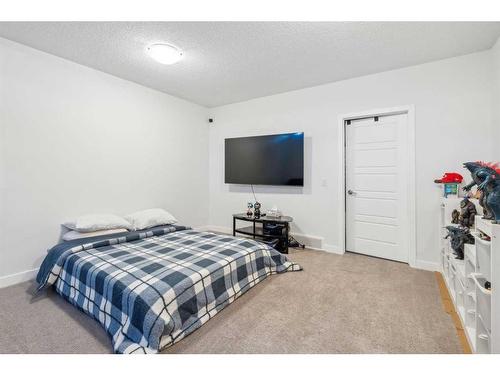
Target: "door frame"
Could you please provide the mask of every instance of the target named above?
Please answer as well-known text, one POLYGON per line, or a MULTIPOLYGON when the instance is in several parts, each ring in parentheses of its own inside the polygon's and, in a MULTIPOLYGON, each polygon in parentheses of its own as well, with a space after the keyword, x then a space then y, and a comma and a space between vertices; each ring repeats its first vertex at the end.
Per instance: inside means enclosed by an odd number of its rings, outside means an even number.
POLYGON ((406 228, 406 236, 408 239, 408 262, 411 267, 417 268, 416 245, 416 188, 415 165, 415 105, 407 105, 389 108, 375 109, 340 115, 338 117, 338 162, 339 174, 338 199, 340 208, 339 213, 339 227, 340 239, 339 252, 344 254, 346 250, 346 204, 345 200, 346 178, 345 170, 346 156, 346 140, 345 121, 350 120, 379 116, 385 116, 401 114, 407 114, 407 122, 408 130, 407 139, 408 161, 407 169, 409 186, 409 190, 407 196, 408 202, 408 228, 406 228))

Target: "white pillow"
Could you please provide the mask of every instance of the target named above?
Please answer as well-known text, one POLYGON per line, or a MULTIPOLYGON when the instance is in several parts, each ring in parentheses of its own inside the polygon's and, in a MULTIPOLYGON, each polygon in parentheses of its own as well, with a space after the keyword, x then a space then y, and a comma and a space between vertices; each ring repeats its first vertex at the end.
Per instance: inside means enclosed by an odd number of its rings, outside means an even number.
POLYGON ((128 230, 126 229, 112 229, 110 230, 102 230, 91 232, 86 232, 70 231, 66 233, 62 236, 63 241, 68 241, 76 239, 86 238, 91 237, 104 235, 124 232, 128 232, 128 230))
POLYGON ((177 221, 174 216, 165 210, 158 208, 135 212, 124 217, 132 225, 135 230, 140 230, 157 226, 161 225, 172 224, 176 223, 177 221))
POLYGON ((75 230, 79 232, 93 232, 101 230, 118 229, 133 229, 129 222, 123 218, 119 216, 112 214, 93 214, 91 215, 84 215, 79 217, 72 221, 64 223, 63 225, 71 230, 75 230))

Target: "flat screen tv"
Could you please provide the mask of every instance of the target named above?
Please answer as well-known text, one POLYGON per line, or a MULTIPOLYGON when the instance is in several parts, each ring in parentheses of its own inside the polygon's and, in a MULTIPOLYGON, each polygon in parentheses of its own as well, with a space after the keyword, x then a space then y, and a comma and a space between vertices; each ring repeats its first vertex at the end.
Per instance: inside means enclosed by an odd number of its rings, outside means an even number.
POLYGON ((225 139, 225 183, 238 184, 271 185, 303 186, 304 152, 304 133, 289 133, 282 134, 225 139))

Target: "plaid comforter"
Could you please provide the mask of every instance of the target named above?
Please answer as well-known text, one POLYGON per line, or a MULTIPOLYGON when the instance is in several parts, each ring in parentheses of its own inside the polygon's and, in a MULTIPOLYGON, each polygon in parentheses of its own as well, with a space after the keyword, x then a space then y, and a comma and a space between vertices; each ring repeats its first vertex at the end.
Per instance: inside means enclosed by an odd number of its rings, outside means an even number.
POLYGON ((73 246, 57 255, 40 279, 41 287, 54 284, 58 293, 89 315, 97 319, 111 336, 115 352, 122 353, 154 353, 173 344, 198 328, 237 298, 270 274, 301 270, 300 266, 290 261, 274 249, 253 240, 190 230, 181 227, 169 226, 162 229, 73 246))

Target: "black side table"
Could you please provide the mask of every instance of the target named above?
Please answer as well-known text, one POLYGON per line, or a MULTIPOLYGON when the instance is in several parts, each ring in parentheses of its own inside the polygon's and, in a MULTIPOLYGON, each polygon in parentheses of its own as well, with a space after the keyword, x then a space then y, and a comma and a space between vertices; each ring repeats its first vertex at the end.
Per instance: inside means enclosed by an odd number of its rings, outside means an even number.
POLYGON ((289 229, 290 225, 289 223, 293 221, 293 218, 289 216, 274 217, 268 216, 261 216, 257 218, 253 216, 249 216, 245 213, 238 214, 233 214, 233 236, 240 234, 253 237, 253 239, 260 240, 264 242, 270 242, 277 239, 279 241, 277 250, 288 255, 289 237, 289 229), (236 223, 238 221, 249 222, 253 225, 237 228, 236 223), (272 226, 275 228, 270 228, 272 226))

